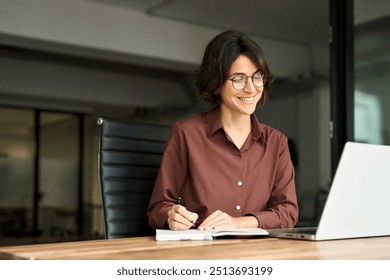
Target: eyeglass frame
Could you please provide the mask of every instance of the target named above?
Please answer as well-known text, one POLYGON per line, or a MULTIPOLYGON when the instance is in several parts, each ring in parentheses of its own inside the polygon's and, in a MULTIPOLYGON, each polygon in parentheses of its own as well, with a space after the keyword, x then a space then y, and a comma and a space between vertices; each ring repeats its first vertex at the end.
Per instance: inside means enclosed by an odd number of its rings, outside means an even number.
POLYGON ((247 76, 246 74, 242 73, 235 73, 229 76, 234 76, 231 78, 227 78, 228 81, 229 79, 232 83, 233 88, 237 90, 241 90, 245 88, 247 86, 248 80, 250 77, 252 81, 252 85, 253 83, 254 87, 259 88, 264 87, 264 86, 266 82, 267 78, 262 74, 260 69, 259 69, 253 73, 252 76, 247 76), (234 85, 234 77, 237 75, 241 75, 245 77, 245 83, 243 87, 241 88, 236 88, 234 85), (261 74, 263 84, 260 86, 255 85, 254 80, 253 82, 253 77, 260 72, 261 74))

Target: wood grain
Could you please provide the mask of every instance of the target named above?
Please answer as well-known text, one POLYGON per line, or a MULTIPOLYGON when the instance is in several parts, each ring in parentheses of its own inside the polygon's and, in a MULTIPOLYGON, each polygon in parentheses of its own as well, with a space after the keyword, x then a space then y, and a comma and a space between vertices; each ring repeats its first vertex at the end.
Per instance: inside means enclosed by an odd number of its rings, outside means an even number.
POLYGON ((280 260, 299 259, 303 260, 316 259, 390 259, 390 237, 382 237, 324 241, 319 242, 295 240, 287 240, 264 237, 257 238, 227 239, 208 241, 194 241, 156 242, 153 237, 138 237, 107 240, 97 240, 31 245, 0 247, 0 259, 31 259, 54 260, 99 260, 120 259, 125 260, 190 259, 259 259, 280 260))

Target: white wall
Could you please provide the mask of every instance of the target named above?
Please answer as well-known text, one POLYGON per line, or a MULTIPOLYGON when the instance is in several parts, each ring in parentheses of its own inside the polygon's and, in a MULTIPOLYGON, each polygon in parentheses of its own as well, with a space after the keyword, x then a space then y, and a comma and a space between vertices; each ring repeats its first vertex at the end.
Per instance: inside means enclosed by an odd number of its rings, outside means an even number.
POLYGON ((125 72, 118 72, 102 69, 96 69, 69 64, 62 64, 46 61, 29 60, 12 57, 0 57, 0 94, 4 93, 15 96, 49 98, 56 100, 63 100, 127 106, 136 106, 150 108, 165 106, 176 107, 187 107, 193 104, 188 94, 178 81, 174 77, 170 78, 164 78, 153 76, 148 76, 147 73, 131 75, 125 72))

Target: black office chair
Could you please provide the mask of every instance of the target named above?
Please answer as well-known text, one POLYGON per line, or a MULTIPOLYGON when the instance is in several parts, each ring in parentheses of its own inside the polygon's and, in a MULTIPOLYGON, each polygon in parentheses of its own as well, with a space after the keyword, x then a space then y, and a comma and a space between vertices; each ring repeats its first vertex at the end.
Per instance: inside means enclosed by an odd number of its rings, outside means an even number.
POLYGON ((98 162, 99 160, 99 180, 101 189, 103 210, 104 214, 105 234, 106 239, 153 235, 154 231, 149 227, 146 212, 150 197, 159 168, 166 139, 169 132, 169 126, 135 123, 127 123, 105 118, 99 118, 97 122, 100 127, 100 139, 98 162))

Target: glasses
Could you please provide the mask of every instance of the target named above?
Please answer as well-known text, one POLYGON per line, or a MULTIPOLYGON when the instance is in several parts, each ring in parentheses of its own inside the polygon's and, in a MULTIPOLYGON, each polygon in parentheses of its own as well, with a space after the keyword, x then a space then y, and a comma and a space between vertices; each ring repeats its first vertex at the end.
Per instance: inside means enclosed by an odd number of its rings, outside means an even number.
POLYGON ((231 80, 233 86, 236 90, 240 90, 244 89, 247 84, 249 78, 251 78, 252 82, 255 87, 263 87, 266 81, 266 77, 262 74, 260 70, 256 71, 252 76, 246 76, 246 75, 242 73, 238 73, 234 74, 232 78, 228 78, 228 80, 231 80))

